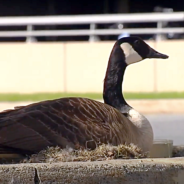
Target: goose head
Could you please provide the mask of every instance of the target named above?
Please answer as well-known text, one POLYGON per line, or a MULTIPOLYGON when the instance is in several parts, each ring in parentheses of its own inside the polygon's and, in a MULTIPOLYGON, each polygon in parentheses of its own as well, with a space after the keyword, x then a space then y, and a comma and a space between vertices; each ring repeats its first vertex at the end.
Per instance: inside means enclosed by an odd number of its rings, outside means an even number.
POLYGON ((123 113, 127 113, 131 108, 127 103, 124 98, 122 92, 122 87, 123 77, 127 66, 131 64, 136 63, 143 60, 148 58, 149 59, 155 58, 160 59, 166 59, 169 57, 168 56, 155 50, 142 40, 141 38, 137 37, 123 37, 115 42, 110 55, 107 68, 104 82, 103 97, 105 103, 110 105, 116 108, 122 112, 123 113))
POLYGON ((126 65, 129 65, 143 60, 148 58, 149 59, 155 58, 160 59, 166 59, 170 56, 168 56, 159 52, 155 50, 143 41, 141 38, 137 37, 125 37, 120 39, 119 39, 116 43, 122 50, 124 54, 125 58, 126 65))

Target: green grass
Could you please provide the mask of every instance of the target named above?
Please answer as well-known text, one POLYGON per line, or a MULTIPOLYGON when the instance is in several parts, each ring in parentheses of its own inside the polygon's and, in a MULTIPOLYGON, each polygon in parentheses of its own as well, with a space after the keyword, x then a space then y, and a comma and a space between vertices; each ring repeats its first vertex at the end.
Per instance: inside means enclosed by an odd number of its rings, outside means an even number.
POLYGON ((126 99, 179 99, 184 98, 184 92, 160 92, 158 93, 125 93, 124 96, 126 99))
MULTIPOLYGON (((42 93, 28 94, 24 94, 12 93, 6 94, 0 93, 0 102, 5 101, 40 101, 44 100, 55 99, 63 97, 84 97, 92 99, 102 99, 102 94, 100 93, 42 93)), ((124 96, 127 99, 175 99, 184 98, 184 92, 165 92, 163 93, 125 93, 124 96)))

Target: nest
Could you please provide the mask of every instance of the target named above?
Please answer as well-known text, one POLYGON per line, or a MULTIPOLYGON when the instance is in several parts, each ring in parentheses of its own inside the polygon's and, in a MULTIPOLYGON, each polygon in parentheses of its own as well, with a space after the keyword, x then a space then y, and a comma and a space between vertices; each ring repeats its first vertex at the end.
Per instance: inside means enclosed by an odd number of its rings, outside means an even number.
POLYGON ((135 145, 134 144, 124 145, 115 146, 103 144, 98 147, 94 150, 81 149, 77 150, 70 148, 61 149, 60 147, 49 147, 46 149, 41 151, 37 154, 32 155, 30 158, 24 159, 20 162, 23 163, 52 163, 65 162, 86 161, 100 161, 116 159, 127 159, 140 158, 144 158, 148 157, 148 153, 142 153, 142 150, 135 145))

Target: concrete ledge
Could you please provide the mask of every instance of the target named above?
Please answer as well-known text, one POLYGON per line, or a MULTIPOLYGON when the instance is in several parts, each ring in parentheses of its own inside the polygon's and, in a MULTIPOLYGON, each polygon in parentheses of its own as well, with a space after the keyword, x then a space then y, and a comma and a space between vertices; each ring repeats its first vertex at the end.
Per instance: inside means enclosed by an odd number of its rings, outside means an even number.
POLYGON ((171 158, 169 159, 148 159, 126 160, 114 160, 102 162, 98 161, 94 162, 70 162, 51 164, 20 164, 4 165, 0 165, 0 183, 7 184, 5 183, 18 184, 42 184, 46 184, 50 183, 55 184, 98 184, 96 183, 105 184, 149 184, 182 184, 184 181, 184 158, 171 158))

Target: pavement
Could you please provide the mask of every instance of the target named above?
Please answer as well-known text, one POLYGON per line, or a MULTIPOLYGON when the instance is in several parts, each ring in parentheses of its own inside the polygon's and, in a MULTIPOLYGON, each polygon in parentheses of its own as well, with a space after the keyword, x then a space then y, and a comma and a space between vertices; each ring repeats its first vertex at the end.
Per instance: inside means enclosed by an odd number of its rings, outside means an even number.
MULTIPOLYGON (((127 101, 133 108, 142 113, 147 114, 159 114, 166 113, 175 114, 179 113, 179 114, 183 113, 184 115, 184 99, 168 99, 170 100, 164 99, 160 99, 158 100, 127 100, 127 101)), ((26 105, 32 103, 34 103, 30 101, 25 101, 27 102, 0 102, 0 111, 6 110, 7 109, 11 109, 15 107, 16 106, 26 105)), ((102 103, 102 99, 97 101, 101 101, 102 103)))
MULTIPOLYGON (((157 139, 169 139, 173 140, 174 145, 184 145, 184 133, 183 135, 184 129, 184 99, 173 99, 171 100, 127 100, 128 103, 138 111, 145 115, 146 117, 150 122, 153 128, 154 134, 154 138, 157 139)), ((12 109, 16 106, 28 105, 29 104, 34 103, 30 101, 26 101, 28 102, 1 102, 0 105, 0 111, 2 111, 8 109, 12 109)), ((102 103, 102 100, 98 100, 101 101, 102 103)))

